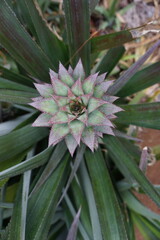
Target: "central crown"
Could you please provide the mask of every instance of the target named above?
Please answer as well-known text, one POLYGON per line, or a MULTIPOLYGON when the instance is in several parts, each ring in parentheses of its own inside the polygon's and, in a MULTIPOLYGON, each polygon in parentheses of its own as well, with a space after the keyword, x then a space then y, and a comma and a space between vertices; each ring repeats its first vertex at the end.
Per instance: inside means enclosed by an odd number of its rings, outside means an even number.
POLYGON ((106 74, 99 75, 96 73, 91 75, 86 78, 82 63, 80 60, 74 70, 70 66, 68 70, 61 64, 59 66, 59 72, 57 73, 50 69, 51 84, 34 84, 41 96, 32 99, 33 101, 30 105, 41 111, 42 113, 32 125, 39 127, 44 126, 51 127, 49 139, 49 145, 54 145, 64 139, 72 156, 78 145, 82 142, 88 146, 93 152, 96 147, 97 149, 99 139, 103 137, 103 134, 109 134, 114 135, 112 128, 114 127, 111 121, 112 119, 116 118, 115 113, 123 110, 112 103, 118 98, 113 96, 108 96, 107 91, 113 82, 114 81, 106 81, 105 78, 106 74))

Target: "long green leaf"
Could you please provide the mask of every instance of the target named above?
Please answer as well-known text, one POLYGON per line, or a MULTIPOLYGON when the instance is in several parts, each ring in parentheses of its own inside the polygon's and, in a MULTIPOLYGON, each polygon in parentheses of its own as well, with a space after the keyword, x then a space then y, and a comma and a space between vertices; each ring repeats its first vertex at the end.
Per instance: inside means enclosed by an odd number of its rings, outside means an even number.
POLYGON ((125 228, 122 215, 118 201, 110 177, 109 173, 102 154, 100 150, 97 150, 94 154, 90 152, 92 151, 87 150, 85 154, 85 156, 90 175, 96 203, 99 217, 101 225, 101 229, 103 236, 104 239, 111 240, 118 240, 123 239, 123 240, 127 239, 126 231, 125 228))
POLYGON ((121 123, 126 125, 130 124, 139 126, 144 127, 156 129, 160 129, 160 103, 158 102, 156 103, 150 103, 134 105, 130 105, 124 106, 126 105, 121 105, 122 109, 124 109, 124 111, 120 113, 117 113, 118 118, 114 122, 121 123))
POLYGON ((90 36, 89 37, 90 29, 90 14, 89 10, 90 6, 90 1, 88 0, 66 0, 62 3, 64 3, 65 16, 66 22, 68 41, 71 61, 74 67, 80 57, 82 61, 85 69, 86 74, 89 74, 90 68, 90 42, 88 41, 90 36))
POLYGON ((29 73, 35 77, 36 77, 46 82, 49 78, 49 68, 54 68, 53 64, 52 64, 48 58, 33 40, 20 23, 14 13, 9 6, 5 0, 1 0, 0 23, 0 42, 7 50, 18 63, 29 73))
POLYGON ((83 143, 79 149, 78 149, 76 157, 74 161, 74 166, 73 164, 72 170, 71 172, 65 188, 61 197, 59 201, 59 203, 61 202, 67 192, 68 189, 75 175, 75 174, 77 171, 82 160, 83 160, 83 155, 85 150, 85 146, 83 143))
POLYGON ((60 164, 58 167, 52 174, 48 179, 35 194, 33 194, 29 200, 28 207, 27 219, 26 232, 26 240, 33 240, 46 239, 50 226, 57 203, 59 197, 64 186, 66 177, 67 177, 67 169, 68 157, 65 157, 65 158, 60 164))
POLYGON ((35 1, 31 0, 20 0, 17 2, 19 3, 22 11, 23 12, 25 8, 25 11, 27 15, 27 24, 31 18, 35 31, 38 34, 34 37, 37 37, 37 41, 40 43, 41 47, 46 54, 50 59, 54 66, 56 70, 58 70, 59 62, 66 63, 68 59, 67 56, 68 55, 66 49, 66 47, 63 42, 58 39, 57 37, 48 26, 46 21, 44 18, 38 5, 35 1))
POLYGON ((160 238, 160 226, 156 226, 159 224, 154 223, 156 222, 150 221, 149 220, 142 217, 141 216, 142 221, 145 226, 145 232, 150 233, 147 235, 149 235, 151 240, 159 240, 160 238))
POLYGON ((34 37, 37 41, 37 34, 35 29, 34 24, 32 21, 31 17, 28 11, 28 9, 26 5, 25 1, 18 0, 20 1, 16 1, 16 10, 17 10, 16 14, 22 24, 31 32, 32 36, 34 36, 34 37), (17 13, 18 11, 18 15, 17 13))
POLYGON ((160 230, 156 225, 156 224, 148 220, 143 217, 136 214, 132 212, 132 214, 131 215, 133 220, 135 224, 138 228, 142 235, 145 240, 159 240, 160 236, 160 230))
POLYGON ((150 48, 148 50, 141 58, 137 61, 126 71, 118 78, 112 86, 111 85, 107 92, 109 94, 115 94, 122 89, 132 76, 134 76, 134 75, 143 64, 150 56, 156 49, 156 48, 160 46, 160 40, 158 41, 150 48))
POLYGON ((58 165, 62 159, 64 155, 65 154, 67 149, 66 144, 65 145, 63 141, 57 145, 45 168, 44 169, 44 170, 33 189, 31 194, 35 194, 33 193, 36 192, 40 187, 40 186, 44 184, 45 182, 49 177, 58 165))
POLYGON ((1 66, 0 67, 0 73, 1 77, 12 81, 15 82, 26 85, 27 86, 33 87, 33 82, 32 84, 33 80, 32 79, 23 75, 16 73, 1 66))
POLYGON ((0 76, 0 89, 6 89, 13 90, 22 91, 37 93, 37 91, 33 88, 29 87, 19 83, 13 82, 4 78, 1 78, 0 76))
MULTIPOLYGON (((121 181, 122 183, 121 187, 122 185, 123 187, 121 189, 123 188, 124 189, 127 187, 129 190, 132 187, 137 186, 137 183, 136 183, 134 178, 132 178, 130 172, 126 166, 121 161, 117 161, 116 164, 117 168, 118 168, 125 178, 125 179, 121 181), (127 183, 124 183, 125 182, 127 183)), ((120 143, 124 146, 127 146, 127 149, 129 157, 138 164, 139 164, 140 159, 141 155, 140 149, 134 144, 130 141, 126 139, 119 138, 120 143)), ((111 158, 114 157, 114 155, 113 157, 110 151, 110 154, 111 158)))
MULTIPOLYGON (((2 204, 5 200, 5 186, 2 186, 0 192, 0 202, 2 202, 2 204)), ((3 226, 4 210, 3 208, 2 208, 0 208, 0 226, 1 230, 3 226)))
MULTIPOLYGON (((56 226, 54 223, 54 225, 51 229, 49 233, 49 235, 48 240, 52 240, 58 238, 60 239, 58 240, 65 239, 66 237, 66 232, 65 223, 61 221, 60 221, 56 223, 56 226)), ((55 214, 56 216, 56 213, 55 214)))
POLYGON ((117 166, 117 168, 119 163, 123 166, 129 171, 131 178, 134 178, 139 184, 142 189, 159 207, 160 205, 160 196, 153 186, 145 176, 141 170, 139 168, 136 163, 130 156, 130 155, 127 150, 116 137, 111 136, 107 135, 109 136, 105 136, 104 141, 109 152, 109 154, 111 154, 113 160, 117 166))
POLYGON ((70 229, 66 240, 76 240, 77 232, 78 228, 78 224, 81 211, 81 208, 80 208, 77 213, 72 224, 70 229))
POLYGON ((29 125, 14 131, 6 135, 0 137, 0 161, 3 161, 12 157, 13 157, 27 149, 42 139, 47 136, 48 132, 47 129, 43 128, 40 128, 32 127, 29 125))
POLYGON ((119 32, 103 35, 104 36, 93 37, 91 40, 91 49, 92 53, 97 52, 108 49, 120 46, 127 42, 134 40, 134 39, 131 34, 128 30, 123 31, 119 32))
POLYGON ((102 235, 101 230, 98 213, 95 200, 91 183, 87 170, 86 166, 84 162, 85 161, 82 161, 80 167, 80 171, 79 169, 81 179, 81 183, 83 187, 88 204, 90 216, 92 226, 93 238, 95 240, 101 240, 103 239, 102 235))
MULTIPOLYGON (((64 197, 64 199, 66 203, 68 208, 67 210, 69 210, 66 217, 68 218, 66 219, 69 224, 70 225, 72 221, 71 217, 75 217, 76 215, 76 211, 71 200, 68 195, 67 193, 64 197)), ((78 234, 77 239, 79 240, 83 240, 83 239, 87 240, 91 240, 91 239, 88 235, 88 234, 85 229, 85 225, 84 227, 82 223, 81 222, 81 221, 79 221, 79 227, 78 225, 79 231, 80 234, 78 234)))
POLYGON ((160 222, 160 215, 156 213, 155 213, 146 207, 137 199, 136 198, 131 192, 127 191, 126 191, 121 194, 123 198, 123 199, 126 203, 127 205, 130 209, 138 214, 139 214, 149 219, 149 220, 151 219, 156 220, 160 222))
POLYGON ((160 82, 160 61, 149 66, 138 72, 131 78, 130 79, 123 88, 119 91, 117 95, 121 97, 124 97, 132 94, 142 90, 151 86, 155 84, 160 82))
POLYGON ((37 93, 21 91, 12 90, 0 89, 0 101, 3 102, 7 102, 21 104, 27 104, 31 102, 31 98, 33 98, 37 96, 38 96, 37 93))
POLYGON ((105 73, 107 73, 108 76, 110 73, 116 65, 123 55, 125 51, 125 48, 122 46, 119 47, 116 47, 109 50, 105 56, 104 56, 97 67, 96 72, 105 73))
MULTIPOLYGON (((135 236, 135 227, 132 217, 131 219, 131 215, 129 211, 127 211, 126 222, 125 220, 126 226, 126 227, 128 234, 128 239, 131 240, 135 240, 136 239, 135 236)), ((123 212, 126 216, 126 210, 128 209, 124 208, 123 211, 123 212)))
POLYGON ((20 239, 24 240, 24 238, 22 238, 22 233, 23 229, 21 232, 22 216, 22 206, 23 208, 22 203, 22 181, 21 181, 17 194, 15 201, 14 210, 13 208, 13 213, 11 221, 11 226, 10 233, 8 237, 8 240, 22 240, 20 239))
POLYGON ((11 227, 9 236, 8 240, 25 240, 25 236, 26 218, 27 208, 28 196, 29 188, 31 173, 32 172, 29 171, 25 172, 23 177, 23 181, 22 185, 20 182, 20 185, 18 193, 15 201, 12 218, 11 219, 11 227))
POLYGON ((28 170, 30 170, 38 167, 46 163, 48 160, 51 154, 52 150, 52 148, 47 148, 47 149, 40 153, 36 155, 35 156, 28 159, 27 160, 20 163, 5 170, 1 172, 0 173, 0 180, 14 176, 20 175, 22 173, 28 170))
POLYGON ((72 196, 74 200, 76 208, 78 209, 80 205, 81 207, 81 218, 80 216, 81 222, 85 228, 86 232, 87 232, 91 239, 93 238, 92 231, 91 223, 89 213, 88 205, 84 194, 82 189, 79 184, 76 180, 75 178, 74 178, 71 184, 71 190, 73 195, 72 196))
MULTIPOLYGON (((2 176, 7 168, 7 172, 8 170, 9 169, 15 165, 21 162, 25 159, 26 155, 27 155, 28 149, 27 150, 9 159, 2 161, 0 165, 0 175, 2 172, 2 176)), ((9 179, 4 177, 6 176, 2 177, 3 180, 0 181, 0 187, 2 187, 8 180, 9 179)))
POLYGON ((142 142, 142 140, 138 138, 134 137, 131 136, 127 134, 116 129, 113 129, 114 135, 118 137, 130 140, 138 142, 142 142))

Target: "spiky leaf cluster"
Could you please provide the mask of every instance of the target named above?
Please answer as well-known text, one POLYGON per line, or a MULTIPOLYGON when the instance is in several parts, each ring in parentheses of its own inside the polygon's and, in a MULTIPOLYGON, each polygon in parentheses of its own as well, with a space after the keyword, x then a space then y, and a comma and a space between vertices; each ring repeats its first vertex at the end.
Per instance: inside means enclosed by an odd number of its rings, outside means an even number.
POLYGON ((42 126, 51 127, 49 139, 49 145, 55 145, 59 142, 64 139, 69 150, 72 156, 78 145, 82 142, 88 146, 92 151, 99 146, 98 145, 99 138, 103 137, 103 134, 109 134, 114 135, 112 128, 115 127, 111 121, 111 120, 115 118, 115 113, 123 110, 112 103, 118 98, 116 97, 107 95, 107 91, 112 82, 113 81, 105 81, 106 73, 98 76, 98 72, 85 78, 85 73, 81 62, 80 60, 74 70, 70 66, 68 70, 61 64, 59 66, 59 70, 58 74, 51 70, 50 71, 51 84, 40 84, 36 83, 35 86, 41 96, 33 99, 33 101, 30 105, 41 111, 43 113, 34 121, 33 126, 40 127, 42 126))

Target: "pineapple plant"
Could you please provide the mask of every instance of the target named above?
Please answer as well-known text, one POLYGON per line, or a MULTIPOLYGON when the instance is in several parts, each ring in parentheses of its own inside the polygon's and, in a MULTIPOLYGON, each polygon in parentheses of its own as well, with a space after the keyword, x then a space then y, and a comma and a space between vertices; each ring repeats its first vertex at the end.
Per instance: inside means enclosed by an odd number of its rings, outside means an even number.
POLYGON ((43 112, 35 121, 32 126, 42 127, 44 126, 51 127, 49 139, 49 145, 55 145, 64 139, 72 157, 78 145, 82 142, 86 145, 93 151, 98 148, 98 140, 103 137, 103 134, 108 134, 115 135, 112 129, 114 126, 110 120, 116 117, 114 114, 123 110, 112 103, 118 98, 113 96, 107 95, 107 90, 112 83, 112 81, 104 81, 106 74, 97 75, 99 74, 93 74, 85 78, 85 73, 81 61, 79 61, 74 70, 70 66, 68 72, 61 63, 59 66, 59 70, 58 74, 51 70, 50 71, 51 84, 40 84, 35 83, 35 86, 39 93, 40 97, 33 98, 33 102, 29 104, 42 112, 43 112))

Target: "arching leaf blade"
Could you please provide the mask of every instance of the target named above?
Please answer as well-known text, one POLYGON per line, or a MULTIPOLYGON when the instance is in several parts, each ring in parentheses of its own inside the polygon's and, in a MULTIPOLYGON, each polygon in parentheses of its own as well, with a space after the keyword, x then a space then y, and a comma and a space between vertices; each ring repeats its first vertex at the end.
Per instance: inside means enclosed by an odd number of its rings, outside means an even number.
POLYGON ((26 240, 33 240, 46 239, 50 226, 56 207, 59 198, 61 193, 62 189, 64 186, 68 171, 67 169, 68 163, 68 154, 63 160, 52 174, 47 180, 40 188, 37 192, 30 197, 28 205, 27 221, 26 228, 26 240))
POLYGON ((4 89, 21 91, 25 91, 29 93, 35 93, 36 95, 37 91, 33 88, 29 87, 20 83, 17 83, 13 81, 0 77, 0 89, 4 89))
POLYGON ((156 129, 160 129, 160 103, 158 102, 154 102, 156 103, 150 103, 130 105, 121 105, 122 109, 124 109, 124 111, 116 114, 117 116, 117 120, 116 118, 115 122, 120 123, 125 125, 129 125, 130 124, 143 127, 156 129))
POLYGON ((36 37, 38 43, 39 42, 41 47, 45 53, 50 59, 54 66, 56 70, 58 70, 59 62, 59 61, 65 64, 68 60, 67 56, 68 56, 67 50, 65 44, 60 40, 57 37, 49 27, 40 9, 38 4, 35 1, 31 0, 20 0, 20 5, 22 12, 26 7, 26 12, 28 16, 28 19, 31 19, 36 33, 36 37), (21 5, 22 3, 23 1, 23 5, 21 5))
POLYGON ((46 128, 36 128, 32 127, 29 125, 26 126, 20 129, 14 131, 6 135, 0 137, 0 160, 3 161, 14 156, 15 156, 25 150, 32 146, 34 144, 42 139, 47 136, 48 132, 46 128))
POLYGON ((33 87, 33 80, 30 78, 18 73, 16 73, 1 66, 0 67, 0 71, 1 77, 12 81, 18 83, 23 84, 30 87, 33 87))
POLYGON ((79 59, 81 58, 83 64, 85 69, 86 74, 88 75, 90 71, 90 40, 89 42, 90 34, 90 1, 88 0, 78 0, 80 1, 74 0, 65 0, 67 1, 63 1, 64 5, 65 16, 66 24, 67 35, 68 39, 68 43, 70 54, 70 59, 73 66, 75 66, 79 59))
POLYGON ((123 239, 123 240, 128 239, 127 237, 122 214, 120 208, 112 182, 106 165, 101 152, 99 148, 94 154, 90 152, 92 151, 87 150, 85 154, 85 157, 89 171, 89 176, 90 174, 93 190, 98 212, 99 218, 101 224, 101 228, 102 234, 104 239, 112 240, 114 239, 118 240, 123 239))
POLYGON ((33 98, 39 95, 35 94, 37 93, 22 91, 12 90, 0 89, 0 100, 1 102, 5 102, 21 104, 27 104, 31 102, 31 98, 33 98))
POLYGON ((130 79, 126 84, 117 94, 118 96, 123 97, 128 96, 142 90, 151 86, 155 84, 160 82, 160 61, 149 66, 138 72, 131 78, 130 79))
POLYGON ((160 206, 160 196, 153 186, 145 176, 136 163, 130 156, 129 152, 127 150, 118 139, 118 138, 111 136, 107 135, 109 136, 105 136, 104 141, 105 144, 110 155, 111 155, 114 162, 117 166, 118 167, 117 161, 119 163, 126 168, 130 173, 131 178, 135 179, 136 181, 145 193, 159 206, 160 206))
POLYGON ((9 6, 5 0, 1 0, 0 23, 0 42, 3 46, 11 55, 27 72, 33 76, 42 80, 43 81, 47 81, 49 78, 49 68, 53 68, 54 70, 54 65, 52 64, 48 58, 40 48, 34 41, 31 37, 25 30, 23 26, 22 26, 12 10, 9 6))
POLYGON ((51 148, 47 148, 47 149, 32 157, 28 159, 26 160, 28 161, 24 161, 13 166, 8 168, 9 169, 4 170, 0 172, 0 180, 4 180, 3 179, 19 175, 23 173, 28 170, 31 170, 40 166, 46 163, 48 160, 50 156, 53 149, 52 150, 52 146, 51 148))
POLYGON ((151 46, 143 56, 139 58, 139 60, 137 61, 128 69, 120 76, 108 90, 108 94, 114 95, 115 94, 119 92, 127 83, 130 79, 130 78, 134 76, 134 75, 139 69, 143 64, 150 56, 160 45, 160 40, 159 40, 152 46, 151 46))
POLYGON ((11 220, 10 234, 9 235, 8 240, 25 240, 25 236, 26 220, 27 207, 28 199, 28 195, 30 183, 31 172, 30 171, 26 171, 23 176, 23 180, 20 183, 20 184, 16 198, 14 205, 13 212, 11 220))
POLYGON ((103 73, 107 73, 108 76, 110 73, 119 61, 123 55, 125 51, 125 48, 123 46, 119 46, 119 47, 112 48, 108 50, 108 51, 102 59, 98 65, 96 69, 96 72, 98 72, 102 74, 103 73))
POLYGON ((109 34, 107 34, 102 36, 94 37, 91 40, 91 49, 92 53, 97 52, 108 49, 120 46, 127 42, 134 40, 131 33, 127 30, 126 30, 118 32, 109 34))

